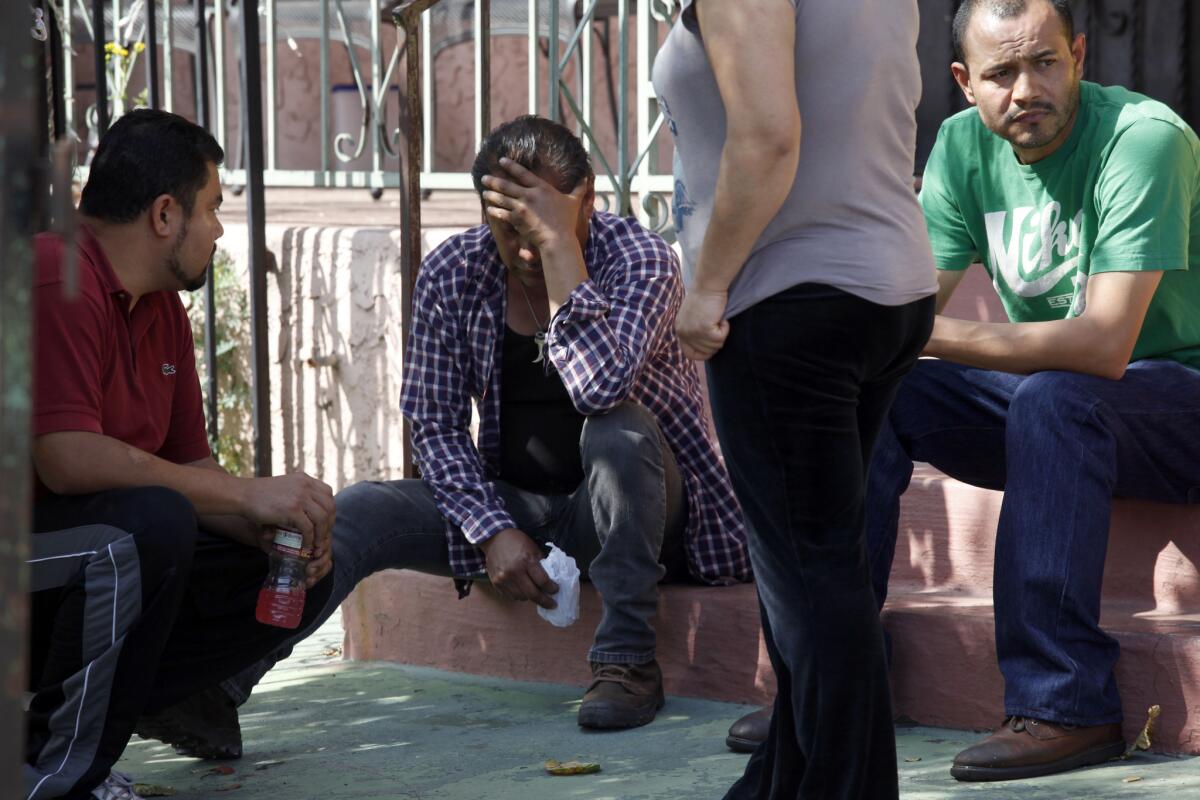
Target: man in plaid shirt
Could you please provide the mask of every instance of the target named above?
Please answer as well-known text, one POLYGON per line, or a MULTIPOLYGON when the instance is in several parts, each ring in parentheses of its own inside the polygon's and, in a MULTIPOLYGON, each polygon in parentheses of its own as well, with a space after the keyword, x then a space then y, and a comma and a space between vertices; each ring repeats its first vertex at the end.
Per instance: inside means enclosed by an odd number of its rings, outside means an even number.
POLYGON ((704 422, 697 372, 682 355, 672 325, 683 291, 676 256, 664 242, 632 221, 594 210, 594 177, 582 143, 565 127, 536 117, 523 117, 497 128, 483 143, 472 173, 489 223, 451 238, 426 258, 417 281, 401 404, 413 427, 413 448, 423 479, 359 484, 340 493, 334 538, 335 604, 359 579, 382 568, 407 568, 459 577, 464 596, 472 578, 487 578, 503 596, 553 608, 557 589, 539 563, 551 541, 574 557, 604 599, 604 614, 588 656, 595 680, 581 702, 579 724, 599 728, 625 728, 649 723, 664 702, 651 619, 657 608, 657 584, 665 575, 724 586, 751 578, 741 514, 704 422), (470 435, 472 400, 479 411, 478 443, 470 435))
MULTIPOLYGON (((595 677, 578 711, 581 726, 621 729, 649 723, 664 702, 651 619, 657 608, 657 583, 665 577, 723 586, 751 579, 743 517, 707 429, 695 364, 682 356, 673 325, 683 292, 677 259, 663 240, 631 220, 594 210, 594 176, 583 144, 562 125, 524 116, 497 128, 483 142, 472 172, 489 223, 451 238, 426 257, 417 281, 400 405, 411 422, 420 480, 357 483, 338 494, 333 539, 333 592, 318 620, 290 640, 300 641, 332 614, 360 580, 382 569, 409 569, 456 578, 465 597, 472 579, 488 579, 506 597, 554 608, 557 588, 540 565, 547 542, 571 554, 604 598, 604 613, 588 656, 595 677), (472 400, 479 413, 478 442, 471 434, 472 400)), ((274 662, 289 653, 291 644, 221 686, 239 705, 274 662)))

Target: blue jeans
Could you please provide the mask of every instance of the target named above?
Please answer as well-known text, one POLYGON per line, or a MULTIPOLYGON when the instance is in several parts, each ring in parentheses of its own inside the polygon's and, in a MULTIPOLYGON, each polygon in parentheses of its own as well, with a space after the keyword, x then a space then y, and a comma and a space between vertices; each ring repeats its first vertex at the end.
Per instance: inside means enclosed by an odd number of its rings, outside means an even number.
POLYGON ((1117 722, 1123 717, 1113 672, 1119 645, 1099 628, 1100 596, 1113 496, 1173 503, 1197 502, 1200 489, 1200 373, 1166 359, 1134 362, 1120 381, 1069 372, 1049 371, 1023 376, 973 368, 938 360, 922 360, 904 381, 878 440, 868 486, 867 535, 875 593, 882 607, 896 543, 900 497, 909 484, 914 460, 928 463, 968 484, 1005 491, 997 530, 993 588, 998 660, 1005 682, 1005 713, 1086 727, 1117 722))
POLYGON ((762 301, 731 319, 726 345, 708 364, 713 414, 734 487, 750 528, 750 553, 757 582, 764 637, 778 685, 770 732, 751 758, 741 779, 728 791, 727 800, 793 800, 885 800, 898 794, 895 742, 883 641, 869 574, 863 531, 867 468, 876 435, 901 378, 910 369, 928 337, 933 317, 933 298, 898 307, 881 306, 826 286, 803 284, 762 301))
MULTIPOLYGON (((576 559, 583 576, 594 584, 604 600, 602 615, 588 659, 593 662, 641 664, 655 658, 656 635, 651 621, 658 608, 658 583, 667 573, 673 578, 686 576, 684 534, 687 522, 687 500, 678 467, 652 413, 636 403, 625 403, 604 414, 588 416, 579 437, 585 481, 570 495, 540 495, 497 481, 497 493, 518 527, 538 542, 551 542, 576 559)), ((243 702, 266 671, 336 611, 360 580, 382 569, 407 569, 451 577, 445 522, 423 480, 357 483, 336 496, 337 515, 333 536, 333 591, 319 619, 299 632, 280 652, 222 685, 236 702, 243 702)))

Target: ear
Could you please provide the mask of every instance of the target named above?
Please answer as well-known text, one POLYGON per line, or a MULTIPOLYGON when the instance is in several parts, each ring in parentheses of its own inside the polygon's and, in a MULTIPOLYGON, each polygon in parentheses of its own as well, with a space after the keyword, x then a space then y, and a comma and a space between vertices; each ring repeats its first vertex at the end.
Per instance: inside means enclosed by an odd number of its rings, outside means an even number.
POLYGON ((173 237, 178 229, 178 225, 182 223, 183 219, 182 215, 183 211, 178 202, 169 194, 164 194, 157 197, 152 203, 149 210, 149 220, 151 228, 155 235, 164 238, 173 237))
POLYGON ((1082 33, 1078 33, 1072 43, 1071 50, 1072 56, 1076 66, 1077 74, 1081 75, 1083 71, 1086 57, 1086 36, 1082 33))
POLYGON ((581 204, 581 211, 585 219, 590 219, 595 210, 595 180, 593 175, 584 179, 581 185, 583 190, 580 202, 581 204))
POLYGON ((961 62, 954 62, 950 65, 953 78, 960 88, 969 104, 976 105, 976 100, 970 82, 970 74, 967 65, 961 62))

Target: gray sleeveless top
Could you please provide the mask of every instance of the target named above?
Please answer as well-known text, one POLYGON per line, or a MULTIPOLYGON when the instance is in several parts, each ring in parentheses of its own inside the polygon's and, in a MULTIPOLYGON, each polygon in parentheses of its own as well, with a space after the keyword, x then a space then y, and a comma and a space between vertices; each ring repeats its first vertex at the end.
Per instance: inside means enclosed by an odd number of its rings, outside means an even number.
MULTIPOLYGON (((917 0, 789 0, 796 8, 795 82, 802 123, 800 159, 793 187, 782 208, 761 235, 731 288, 727 317, 798 283, 821 282, 882 305, 901 305, 936 292, 935 270, 923 217, 912 185, 916 137, 915 110, 922 90, 916 48, 918 29, 917 0)), ((655 62, 652 79, 676 145, 674 217, 689 283, 709 221, 725 133, 725 111, 705 51, 692 0, 683 0, 683 9, 655 62)))

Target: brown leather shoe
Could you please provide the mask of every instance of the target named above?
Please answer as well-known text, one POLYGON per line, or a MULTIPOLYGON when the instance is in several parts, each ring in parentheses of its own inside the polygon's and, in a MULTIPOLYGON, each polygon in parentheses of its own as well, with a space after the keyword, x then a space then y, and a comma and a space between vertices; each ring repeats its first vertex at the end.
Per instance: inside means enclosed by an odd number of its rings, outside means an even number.
POLYGON ((1029 718, 1008 717, 1000 728, 985 740, 959 753, 954 760, 950 775, 960 781, 1000 781, 1044 776, 1098 763, 1121 756, 1125 749, 1119 724, 1083 727, 1061 725, 1029 718))
POLYGON ((751 753, 767 738, 773 711, 773 707, 768 705, 747 714, 740 718, 731 725, 726 740, 727 747, 734 752, 751 753))
POLYGON ((643 665, 591 663, 593 682, 583 697, 578 714, 578 724, 583 727, 601 729, 623 729, 641 726, 651 722, 665 702, 661 671, 656 661, 652 660, 643 665))

